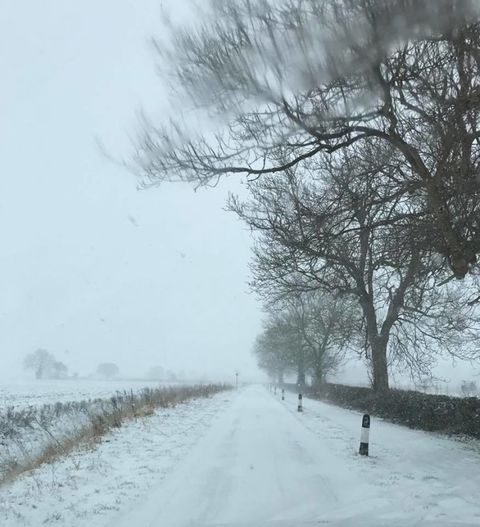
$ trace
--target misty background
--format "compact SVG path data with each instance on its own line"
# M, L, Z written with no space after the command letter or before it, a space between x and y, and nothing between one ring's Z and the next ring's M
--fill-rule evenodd
M221 181L216 189L195 189L185 185L167 185L149 191L138 191L135 177L103 155L99 143L116 157L129 156L136 127L136 112L143 108L150 114L167 118L171 107L166 89L156 73L154 56L147 40L153 35L161 36L164 10L185 21L193 18L189 1L129 0L86 0L81 3L50 0L42 2L5 0L0 21L0 117L0 241L1 245L0 302L0 379L12 379L27 375L22 368L23 356L40 347L50 350L74 372L85 375L94 371L98 362L117 362L122 376L143 376L150 367L158 365L194 377L206 375L231 381L237 368L245 380L263 380L250 351L263 316L258 302L248 289L251 236L242 223L224 209L228 192L244 193L242 182L231 178ZM479 376L478 366L444 361L434 373L454 383ZM352 363L338 376L346 382L365 381Z
M137 2L122 0L78 3L53 0L45 2L5 2L0 21L1 113L0 138L0 223L1 235L0 338L1 378L12 378L22 373L22 357L40 346L49 350L79 375L90 373L100 361L115 361L123 375L137 376L156 365L193 375L233 376L234 368L249 376L259 375L250 349L261 320L258 308L247 287L250 235L232 214L223 210L227 192L242 190L233 180L211 191L168 185L152 191L138 191L135 178L103 156L97 144L99 140L116 156L128 155L135 126L135 112L144 106L161 113L169 107L146 40L161 27L163 4L157 0Z

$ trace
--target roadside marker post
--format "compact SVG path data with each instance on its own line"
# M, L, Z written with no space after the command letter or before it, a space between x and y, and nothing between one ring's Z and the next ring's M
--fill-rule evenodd
M359 454L365 456L369 456L369 437L370 421L370 417L368 414L364 414L362 421L362 426L360 443Z
M277 387L275 383L274 390L274 395L276 395L277 391Z
M284 395L285 391L282 387L282 401L286 400L285 399Z
M302 400L302 395L303 394L299 393L298 398L298 412L302 412L303 411Z

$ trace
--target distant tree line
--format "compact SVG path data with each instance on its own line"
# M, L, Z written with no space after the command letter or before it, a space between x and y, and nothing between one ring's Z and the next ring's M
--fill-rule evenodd
M61 361L57 360L54 354L43 348L40 348L35 351L25 356L23 363L24 369L28 371L33 371L36 379L39 380L45 379L56 380L74 378L79 378L77 373L69 375L68 367ZM96 369L96 374L101 377L107 380L111 380L119 375L119 369L117 365L113 363L100 363Z
M33 370L36 380L43 379L63 379L68 377L68 367L62 362L57 360L53 354L44 349L37 349L36 351L29 354L24 358L24 368L27 370Z
M24 369L33 372L37 380L46 379L58 380L59 379L78 378L78 374L69 375L68 367L62 362L56 359L55 355L45 349L40 348L35 351L25 356L23 363ZM161 381L174 382L178 381L178 375L174 372L159 366L154 366L149 369L144 377L153 381ZM110 362L102 362L96 368L94 376L110 381L116 378L120 375L120 370L117 364ZM180 373L180 377L184 377L184 373Z
M152 380L165 381L174 382L178 380L178 377L176 373L168 369L164 369L163 367L159 366L154 366L147 371L146 378Z
M97 366L96 373L100 376L108 380L110 380L119 375L119 370L118 366L114 363L102 363Z

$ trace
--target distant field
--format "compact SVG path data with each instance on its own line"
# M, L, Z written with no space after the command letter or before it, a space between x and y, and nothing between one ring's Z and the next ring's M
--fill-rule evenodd
M154 387L162 385L169 385L173 383L143 380L121 380L109 381L80 379L78 380L45 380L37 381L33 380L4 383L0 383L0 408L10 406L20 407L41 405L59 402L76 401L87 399L109 397L119 391L129 390L138 391L145 387Z

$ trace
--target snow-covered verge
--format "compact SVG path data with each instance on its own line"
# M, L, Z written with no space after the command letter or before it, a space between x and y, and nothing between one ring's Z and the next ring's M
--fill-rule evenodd
M476 439L455 440L434 432L414 430L373 417L370 430L370 456L366 458L358 455L362 417L362 413L304 397L304 412L299 414L291 404L287 407L294 417L318 437L326 450L331 453L332 459L341 458L351 471L352 482L357 478L363 491L362 499L352 504L352 516L357 522L350 525L366 525L380 516L389 521L388 525L431 525L441 526L460 525L480 525L480 441ZM294 394L287 394L291 402L297 401ZM374 502L374 509L370 510L370 502ZM364 514L362 508L369 509Z
M15 481L0 488L0 526L7 527L50 525L84 527L103 526L113 514L126 510L153 485L158 483L192 447L231 396L230 392L223 392L208 398L199 398L180 404L173 408L156 410L153 415L128 422L106 435L99 444L80 447L70 455L21 476Z
M452 397L444 395L436 395L413 391L405 391L393 389L386 393L378 394L368 387L343 385L331 383L325 383L318 387L305 386L301 391L305 395L349 409L359 410L412 428L430 431L436 431L452 435L480 439L480 399L476 397ZM284 384L290 391L295 393L299 390L295 384Z
M155 408L166 408L194 397L213 395L225 387L212 385L186 386L147 388L139 391L119 392L110 398L85 400L16 408L11 406L0 410L0 483L36 466L43 462L50 462L53 458L67 454L81 442L96 441L100 438L112 427L120 427L126 420L152 414Z

